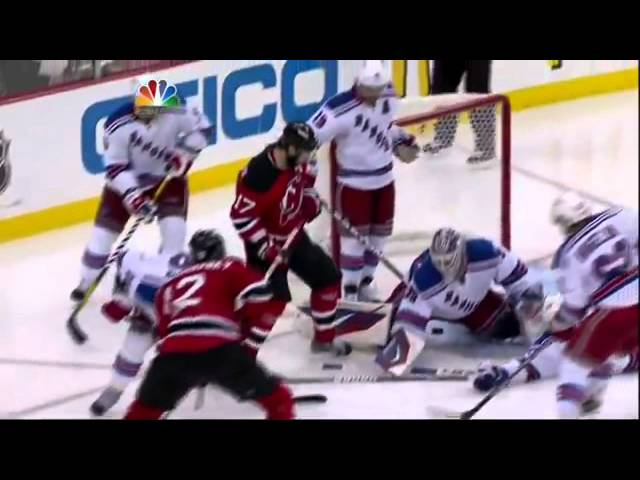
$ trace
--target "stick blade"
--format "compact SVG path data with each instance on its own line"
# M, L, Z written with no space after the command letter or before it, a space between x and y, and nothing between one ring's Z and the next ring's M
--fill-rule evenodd
M432 405L427 406L427 411L437 419L461 419L462 412L457 411L444 407Z
M88 339L87 334L82 330L78 324L76 317L72 315L69 318L66 323L67 330L69 333L72 339L76 344L81 345L85 343Z
M326 396L322 394L311 394L305 395L294 396L294 402L297 404L315 404L313 403L322 404L327 403L328 400Z

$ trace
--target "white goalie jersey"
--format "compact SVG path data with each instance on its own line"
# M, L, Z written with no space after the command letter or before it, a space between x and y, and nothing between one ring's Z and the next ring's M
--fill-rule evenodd
M434 319L454 321L461 319L472 313L494 285L502 286L508 295L516 297L532 284L533 278L525 264L512 253L486 239L477 238L466 241L467 271L463 280L446 283L441 274L433 263L427 250L414 261L410 273L410 282L416 294L405 298L400 305L396 320L401 320L405 317L418 317L424 320Z
M399 127L393 124L398 108L398 98L392 86L388 85L374 106L370 106L357 96L355 87L347 91L338 94L327 101L309 121L320 144L334 140L336 145L336 154L338 166L337 177L339 182L361 190L370 190L380 188L393 181L393 152L395 147L410 136Z
M105 124L104 143L104 162L106 171L107 185L122 194L131 188L150 188L156 185L165 177L168 163L174 155L190 156L191 161L206 145L211 126L208 120L196 107L192 107L160 114L148 124L134 117L134 104L129 102L109 116Z

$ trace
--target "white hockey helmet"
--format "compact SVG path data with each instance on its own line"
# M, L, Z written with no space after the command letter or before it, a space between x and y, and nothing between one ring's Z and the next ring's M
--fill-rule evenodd
M381 60L366 60L364 66L360 71L356 79L356 85L377 89L381 89L390 82L390 78L387 69Z
M574 192L569 191L562 194L554 200L551 209L551 220L553 224L559 226L565 234L569 232L572 226L580 222L593 215L593 211L591 206L586 200L582 198Z

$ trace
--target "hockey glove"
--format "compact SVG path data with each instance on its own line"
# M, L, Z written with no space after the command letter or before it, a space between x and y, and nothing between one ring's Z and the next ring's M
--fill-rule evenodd
M182 177L186 175L190 169L193 164L194 158L190 155L185 155L173 154L166 163L165 169L171 177Z
M475 389L481 392L486 392L503 383L508 378L509 374L507 370L500 366L492 365L489 363L484 363L479 366L477 375L473 381L473 385Z
M282 265L286 264L287 260L285 253L281 249L278 245L271 241L265 241L259 248L257 253L260 258L267 263L272 264L280 255Z
M156 213L156 206L144 192L137 188L133 187L128 190L124 193L124 204L129 213L136 216L144 218L147 223L151 222Z
M131 313L132 307L130 304L123 299L114 298L109 301L103 304L101 308L102 313L110 322L114 323L118 323L128 316Z
M404 163L411 163L417 159L420 151L420 148L416 141L416 137L412 135L409 135L399 143L397 145L394 149L394 152L398 159Z

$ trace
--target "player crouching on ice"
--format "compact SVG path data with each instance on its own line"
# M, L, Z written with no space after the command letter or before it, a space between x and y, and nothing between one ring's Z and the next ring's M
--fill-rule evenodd
M548 332L541 339L551 335L555 340L514 379L527 382L540 378L559 377L560 384L557 389L559 418L577 418L598 408L602 403L608 380L612 374L638 371L638 215L636 211L617 208L593 214L591 205L571 191L560 196L552 205L552 220L567 237L556 253L552 266L556 272L560 292L559 303L545 319L549 324ZM483 391L501 382L518 367L518 361L514 360L502 366L487 365L474 381L475 387Z
M81 281L71 294L71 300L81 301L89 287L106 263L113 244L121 233L131 215L145 218L149 223L157 216L162 241L160 251L168 254L181 252L184 247L188 201L188 184L186 175L196 157L207 144L207 135L210 128L208 120L194 107L187 108L182 99L180 107L141 106L138 95L135 101L128 102L110 115L105 123L104 144L104 163L106 171L106 181L96 215L93 233L82 257ZM167 174L171 177L156 203L150 200Z
M315 180L315 170L309 162L318 145L313 130L305 123L289 123L277 142L268 146L249 162L248 166L240 172L237 182L236 199L229 214L236 230L244 242L247 263L265 273L275 261L283 256L282 248L290 235L295 236L283 260L269 279L282 312L291 298L287 277L289 268L311 289L310 301L315 332L311 346L313 352L329 352L338 356L350 354L350 344L342 342L334 342L335 334L334 320L340 292L341 275L333 261L320 246L312 242L302 226L319 216L321 207L313 187ZM254 329L249 337L257 352L271 330Z
M543 301L542 283L534 281L525 264L512 253L484 238L466 238L454 229L442 228L435 233L430 248L423 252L412 264L409 275L410 289L401 283L394 292L395 313L392 317L391 337L388 343L377 356L376 363L385 370L395 375L403 375L421 352L432 330L445 331L455 326L446 324L461 324L471 333L481 339L497 339L502 340L518 337L524 334L520 319L515 314L515 307L523 297L533 300L541 306ZM506 296L493 289L494 284L506 290Z
M543 311L528 313L519 313L526 323L531 325L531 331L545 331L533 344L531 349L535 348L549 337L553 337L554 342L537 355L523 370L510 380L510 384L527 383L558 377L565 343L552 335L559 327L554 318L562 302L561 294L546 297ZM486 392L501 384L521 366L521 359L517 358L500 365L488 361L481 364L473 381L474 388L481 392ZM632 353L610 358L611 371L613 375L637 372L639 368L639 359L638 348Z

